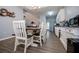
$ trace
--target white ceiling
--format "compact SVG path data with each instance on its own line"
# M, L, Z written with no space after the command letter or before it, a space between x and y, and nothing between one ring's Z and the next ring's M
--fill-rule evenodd
M22 8L28 12L37 16L38 18L41 14L45 14L49 11L53 11L55 16L56 14L57 16L58 11L62 8L65 8L62 6L42 6L42 8L34 9L33 10L32 6L21 6L21 8Z

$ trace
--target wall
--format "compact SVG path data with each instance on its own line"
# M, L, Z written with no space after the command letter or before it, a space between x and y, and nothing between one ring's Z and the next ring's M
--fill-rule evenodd
M25 13L25 18L27 27L29 24L30 26L32 21L34 21L38 26L39 24L39 18L38 18L33 14L26 12Z
M45 29L47 25L46 24L46 16L47 15L43 14L41 15L40 16L40 24L44 23L43 24L43 26Z
M41 14L40 17L40 25L42 26L44 34L43 32L42 34L44 35L46 31L47 26L46 21L46 15L45 14Z
M69 19L74 17L78 15L79 15L79 6L67 6L69 7L65 7L66 13L66 20L70 20Z
M10 12L14 12L15 14L15 18L10 17L6 16L4 17L0 16L0 39L3 38L11 36L14 32L13 30L13 26L12 21L15 20L23 20L23 10L18 7L14 6L0 6L0 10L2 8L4 8L10 11Z

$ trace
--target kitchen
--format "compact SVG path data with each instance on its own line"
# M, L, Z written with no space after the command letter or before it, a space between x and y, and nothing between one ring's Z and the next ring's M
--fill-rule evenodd
M78 19L79 11L79 7L77 6L42 6L44 7L34 6L35 7L31 6L11 6L13 7L9 6L1 6L0 8L4 8L10 11L11 12L15 12L14 15L15 13L15 17L1 16L0 17L1 21L0 19L0 29L1 27L0 32L0 41L2 42L4 40L6 42L6 40L9 38L6 37L12 37L12 34L14 34L13 25L13 21L20 20L18 21L23 20L27 21L26 22L25 26L26 25L28 27L32 25L34 26L32 27L43 27L43 32L42 32L44 36L43 41L44 41L42 45L44 46L38 48L32 47L28 49L27 50L29 54L30 51L28 50L32 50L31 52L33 52L33 50L31 49L35 49L34 52L52 52L52 53L56 52L60 53L58 52L64 53L62 52L67 52L68 48L68 47L67 43L68 45L67 39L70 38L79 38L79 31L78 24L79 26L78 22L76 21L78 23L73 23L75 22L75 20L73 21L71 20L70 22L70 19L73 19L76 17L78 20L79 18ZM50 34L46 36L44 34L46 33L44 32L48 32ZM9 41L8 44L9 42L12 46L11 50L12 49L13 49L13 45L15 44L11 44ZM48 26L47 28L47 24L49 24ZM42 50L44 49L47 51ZM8 38L6 39L3 38ZM2 44L3 46L3 43L1 43ZM73 13L72 11L73 9ZM55 48L55 52L54 50ZM13 50L11 51L13 52ZM9 52L11 52L10 50ZM42 26L39 26L40 25ZM60 48L57 48L58 47ZM7 53L7 50L6 51ZM36 50L38 51L35 51Z

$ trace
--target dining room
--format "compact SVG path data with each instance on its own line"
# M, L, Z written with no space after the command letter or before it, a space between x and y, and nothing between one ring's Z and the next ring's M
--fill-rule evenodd
M79 0L47 0L0 0L0 58L3 59L17 59L15 58L22 59L46 59L50 58L59 59L73 59L78 57L79 49Z
M62 6L58 7L58 6L34 6L35 7L31 6L0 6L1 11L0 16L1 14L0 19L1 19L0 21L0 25L4 25L2 26L0 26L1 30L0 28L0 52L3 53L3 52L6 53L24 53L22 52L29 53L61 53L66 52L62 44L59 39L60 38L57 38L55 34L53 33L55 32L48 31L47 27L46 16L52 16L50 17L54 16L52 17L56 16L60 9L64 7ZM53 10L54 12L53 14L49 13L48 12ZM51 25L52 27L52 22ZM53 30L52 28L51 30Z

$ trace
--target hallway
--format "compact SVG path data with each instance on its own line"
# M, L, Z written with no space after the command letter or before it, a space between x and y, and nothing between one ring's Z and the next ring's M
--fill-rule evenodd
M44 43L42 47L31 47L31 46L27 49L27 53L65 53L66 52L62 44L59 39L55 36L56 35L52 33L48 33L47 38L47 40L45 44ZM14 44L14 38L10 39L9 39L2 41L0 41L0 52L3 53L15 53L13 52ZM19 45L21 46L18 46L16 53L23 53L23 45Z

